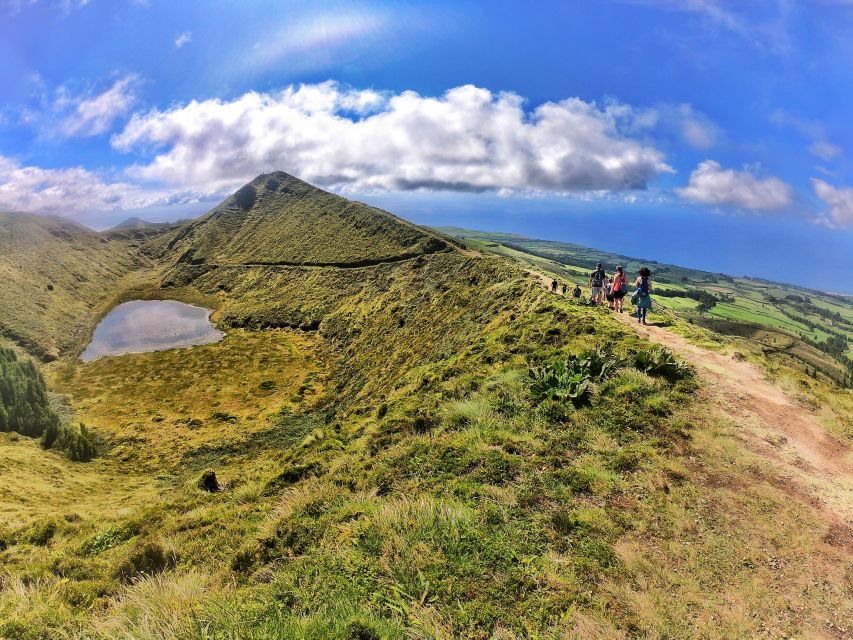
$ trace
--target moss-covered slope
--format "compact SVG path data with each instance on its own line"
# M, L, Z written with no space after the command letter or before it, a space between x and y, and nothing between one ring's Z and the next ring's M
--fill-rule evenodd
M403 258L447 249L449 240L378 209L324 191L283 172L277 172L259 176L204 216L151 245L154 254L167 259L177 256L180 264L293 264L354 266Z
M143 268L148 263L140 258L132 241L127 239L109 239L69 220L18 213L0 213L0 331L0 335L17 343L39 358L52 359L74 347L88 330L96 309L113 295L118 282L129 272Z

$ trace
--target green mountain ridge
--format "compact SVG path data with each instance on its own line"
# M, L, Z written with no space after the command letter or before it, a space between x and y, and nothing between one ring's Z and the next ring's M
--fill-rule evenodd
M19 344L39 359L54 359L74 348L85 335L101 304L111 295L110 289L118 287L121 280L130 273L147 267L148 261L138 254L138 247L130 240L110 240L98 233L67 219L26 214L0 213L0 289L0 335Z
M448 240L379 209L345 199L312 186L283 172L261 175L208 213L159 240L152 249L160 256L178 253L180 264L271 264L329 266L356 266L411 257L425 253L448 250Z
M0 639L174 640L221 638L391 639L466 638L481 640L671 637L825 636L850 613L844 571L846 530L740 439L732 409L712 396L692 365L642 337L608 311L545 291L542 276L574 274L569 265L482 239L457 240L278 172L258 177L204 216L175 228L114 230L100 234L59 220L0 216L0 271L14 275L14 288L1 291L0 326L16 328L7 335L39 359L54 412L97 454L90 462L74 462L25 435L0 432L4 484L0 503ZM226 338L207 346L78 361L84 339L113 304L134 297L175 299L208 306ZM719 335L659 308L653 320L732 361L748 359L822 411L821 420L849 442L850 393L772 358L743 337Z
M600 261L611 274L617 264L622 264L632 279L642 265L652 267L658 303L672 310L684 319L719 333L749 338L769 356L776 354L792 358L811 375L825 375L837 383L848 386L853 385L853 298L747 276L738 277L686 268L589 248L569 243L532 239L519 235L450 228L438 229L482 250L526 261L561 280L586 286L589 273Z

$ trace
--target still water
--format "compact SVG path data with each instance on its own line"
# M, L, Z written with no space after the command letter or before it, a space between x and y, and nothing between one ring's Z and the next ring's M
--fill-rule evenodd
M116 355L128 353L157 351L178 347L186 347L217 342L225 335L210 322L211 310L171 300L138 300L117 305L97 326L91 341L81 356L82 361L90 361L106 355Z

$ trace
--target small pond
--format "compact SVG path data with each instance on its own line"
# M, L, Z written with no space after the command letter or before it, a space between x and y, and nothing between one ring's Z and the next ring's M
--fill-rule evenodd
M112 309L97 326L91 341L81 356L82 361L92 361L102 356L155 351L206 344L219 341L225 335L210 322L211 310L171 300L138 300L121 304Z

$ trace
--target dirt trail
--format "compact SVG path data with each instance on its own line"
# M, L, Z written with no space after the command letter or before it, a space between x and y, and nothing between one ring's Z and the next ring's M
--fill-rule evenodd
M774 479L791 495L820 507L834 520L842 520L848 527L853 526L853 447L829 433L812 408L786 394L781 388L766 380L760 370L748 362L693 345L682 336L653 325L641 325L627 311L630 306L626 302L626 313L614 316L651 341L664 345L695 366L703 385L702 392L710 410L718 410L733 421L737 429L737 436L752 450L775 463L780 477ZM538 278L544 288L549 291L552 278L531 269L527 272Z
M792 494L803 497L813 504L837 516L849 525L853 523L853 452L850 445L828 433L811 408L787 395L782 389L766 380L759 369L747 362L691 344L684 337L652 325L639 325L633 317L626 314L618 317L648 339L666 346L694 365L704 384L703 391L710 407L719 407L735 423L738 435L752 450L773 461L781 474L780 480Z

